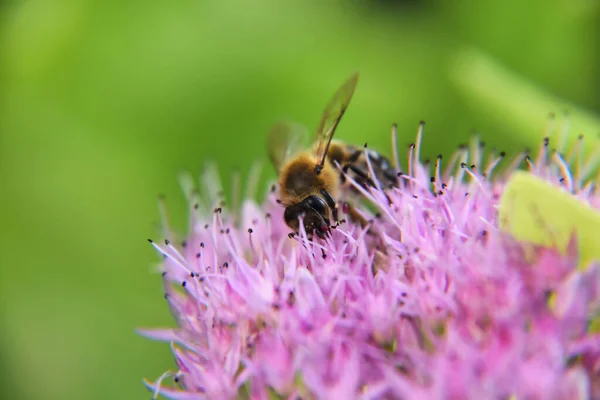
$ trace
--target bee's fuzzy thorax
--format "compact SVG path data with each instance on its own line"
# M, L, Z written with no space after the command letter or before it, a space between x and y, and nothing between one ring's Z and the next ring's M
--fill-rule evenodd
M291 158L284 165L281 171L278 181L280 199L283 205L289 205L299 202L308 196L318 194L321 189L325 189L335 197L337 197L339 190L339 173L327 162L318 173L314 170L320 161L312 152L306 151L298 154Z

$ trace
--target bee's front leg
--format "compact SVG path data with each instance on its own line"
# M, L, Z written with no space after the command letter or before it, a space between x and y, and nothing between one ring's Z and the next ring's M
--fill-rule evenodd
M335 228L340 225L341 222L338 218L338 205L334 198L332 197L326 189L321 189L320 193L324 198L328 206L332 211L333 219L335 221L335 225L330 226L333 228Z

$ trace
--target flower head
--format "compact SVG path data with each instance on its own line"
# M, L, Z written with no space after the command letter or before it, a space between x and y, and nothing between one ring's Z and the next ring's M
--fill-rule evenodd
M151 338L171 342L178 369L147 385L155 392L174 399L278 398L361 399L390 398L432 399L587 398L599 395L600 336L590 332L589 323L600 302L599 271L596 262L578 270L578 237L574 234L566 249L523 242L500 227L498 207L509 175L523 162L532 173L595 208L600 204L596 189L570 174L564 157L552 157L546 140L535 160L522 153L502 173L494 172L506 155L491 153L487 159L480 143L459 149L447 162L440 155L432 165L419 161L419 142L409 148L408 169L399 188L384 191L358 188L377 211L359 210L370 223L365 229L354 223L343 224L324 239L309 240L304 230L291 239L274 191L269 193L261 206L247 198L238 215L223 208L214 192L207 195L205 208L187 184L186 192L190 195L191 228L184 245L151 243L161 254L165 297L178 323L175 329L143 330ZM204 177L204 184L218 192L217 179L210 173ZM166 376L173 376L174 384L163 382Z

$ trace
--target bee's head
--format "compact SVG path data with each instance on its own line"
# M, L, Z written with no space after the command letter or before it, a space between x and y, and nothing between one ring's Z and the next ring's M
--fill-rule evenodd
M295 231L293 232L298 232L299 226L299 217L303 217L304 226L308 234L315 233L319 238L324 238L330 230L329 209L324 199L316 195L312 195L307 197L299 203L289 206L285 209L284 216L287 225Z

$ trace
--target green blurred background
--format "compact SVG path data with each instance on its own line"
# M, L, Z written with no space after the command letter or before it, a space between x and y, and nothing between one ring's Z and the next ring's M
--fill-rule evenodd
M413 140L419 120L427 120L424 152L429 156L452 150L477 130L488 144L513 152L541 141L548 113L569 110L574 133L586 133L593 143L600 130L600 8L596 0L418 1L187 1L13 1L0 2L0 397L8 399L149 399L140 379L155 378L173 365L168 346L136 336L135 327L172 324L158 278L151 268L157 257L145 238L159 238L157 194L164 192L173 223L181 233L186 229L186 205L176 176L184 169L197 174L207 160L217 160L226 183L234 167L245 171L254 160L266 160L265 137L270 125L285 116L314 128L329 97L354 70L362 74L352 103L338 131L339 138L368 144L389 155L390 124L398 122L401 150ZM267 179L275 176L266 162Z

